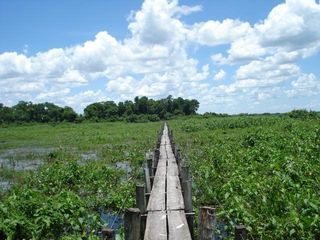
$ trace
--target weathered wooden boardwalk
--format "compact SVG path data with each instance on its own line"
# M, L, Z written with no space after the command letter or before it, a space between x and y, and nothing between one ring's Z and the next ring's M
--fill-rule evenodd
M146 228L144 236L144 240L163 240L167 239L174 240L192 240L185 213L185 208L183 196L181 189L181 186L177 162L173 152L169 137L167 124L164 127L160 145L160 155L157 166L155 175L153 181L153 185L147 207L147 217Z

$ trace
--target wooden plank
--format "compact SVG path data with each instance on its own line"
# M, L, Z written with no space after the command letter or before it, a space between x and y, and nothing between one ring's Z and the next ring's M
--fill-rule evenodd
M178 176L167 176L167 210L180 210L184 209L184 202L182 194L181 189L180 181Z
M167 212L168 222L168 227L169 231L168 236L169 234L169 240L191 240L191 237L187 222L186 220L185 213L182 209L181 211L169 211Z
M163 240L167 239L174 240L191 240L191 237L186 218L184 208L184 201L181 190L181 186L179 178L179 173L177 164L169 139L167 126L165 125L161 139L160 146L160 155L152 189L147 209L148 211L145 235L144 240ZM168 232L167 232L167 218L168 220Z
M158 163L157 170L159 172L158 175L161 175L163 170L164 173L166 173L167 161L167 159L165 158L160 158ZM164 168L165 169L160 169L160 168ZM156 173L157 175L157 172Z
M164 210L166 209L165 202L165 195L166 197L165 190L166 180L165 176L160 175L156 175L154 179L153 186L149 200L147 208L147 211L155 211Z
M167 240L167 235L166 212L164 211L159 211L155 212L149 212L147 218L146 229L145 233L144 240Z
M172 158L170 158L166 161L168 162L167 175L170 176L179 176L178 166L174 157Z
M166 149L168 158L175 158L171 145L166 145Z
M166 145L161 145L159 150L160 152L160 160L162 158L163 159L167 159L166 149Z

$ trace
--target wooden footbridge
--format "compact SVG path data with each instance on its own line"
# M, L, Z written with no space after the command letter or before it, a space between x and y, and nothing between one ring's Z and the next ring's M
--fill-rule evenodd
M148 154L146 160L146 165L144 169L145 184L136 185L136 198L137 208L130 208L125 210L124 217L124 230L125 240L194 240L194 215L192 203L192 185L188 162L182 157L179 149L174 142L172 132L165 123L158 136L156 147L152 154ZM206 206L199 207L199 216L198 235L200 240L210 240L215 239L216 217L214 208ZM247 239L247 231L244 225L236 225L234 231L234 240L243 240ZM102 232L102 240L115 240L115 233L113 229L106 228Z
M172 148L167 125L165 123L160 143L159 158L157 162L156 171L153 180L153 185L149 199L147 209L147 216L146 227L144 237L145 240L162 240L166 239L175 240L182 239L187 240L191 240L191 236L186 217L185 206L181 186L177 161Z

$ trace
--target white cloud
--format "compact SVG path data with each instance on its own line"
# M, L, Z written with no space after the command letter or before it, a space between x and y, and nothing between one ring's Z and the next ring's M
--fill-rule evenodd
M80 85L87 83L87 81L83 75L77 70L67 70L67 71L63 73L62 77L58 79L58 82L65 83L78 83Z
M224 79L226 75L226 72L225 71L221 69L222 70L218 70L220 71L218 72L214 75L213 79L217 81Z
M269 55L280 53L294 52L301 57L307 57L319 52L320 48L320 19L320 5L313 0L287 0L286 2L277 6L270 12L268 16L263 22L255 24L247 33L249 33L239 38L234 41L230 40L231 46L228 52L229 54L228 58L229 62L235 62L244 59L250 60Z
M210 20L206 22L197 23L192 26L188 34L190 40L200 44L205 45L213 46L223 44L227 44L235 40L248 34L251 30L250 24L246 22L242 22L238 20L226 19L221 22L217 21Z
M137 38L141 44L174 44L175 42L184 40L184 35L185 29L182 22L178 19L173 17L177 13L183 13L183 9L178 6L178 1L156 0L145 0L140 11L136 12L134 16L134 21L129 24L128 28L132 33L134 38ZM185 11L186 13L190 13L190 9Z
M271 11L267 19L261 24L255 25L261 34L261 41L263 45L267 45L285 47L291 49L295 49L304 48L315 42L319 42L320 32L319 26L320 24L320 6L313 0L287 0L285 4L280 4Z
M316 55L320 50L320 5L313 0L289 0L275 7L263 21L253 24L235 19L227 19L220 21L214 19L189 25L183 22L183 16L203 10L201 6L180 6L178 0L144 0L141 9L131 14L128 26L130 33L126 39L117 39L105 31L98 32L93 39L78 45L65 48L56 48L30 56L13 52L0 53L0 102L11 104L19 100L51 101L61 104L67 104L79 109L89 103L107 99L111 96L116 99L132 98L136 95L154 97L161 97L169 95L200 99L201 104L231 104L247 97L257 102L282 95L293 96L299 95L312 96L319 92L319 81L315 74L304 74L299 66L299 60ZM208 79L211 71L210 65L188 54L189 46L205 47L208 52L217 52L210 57L214 64L223 65L227 64L236 67L234 75L221 69L214 74L213 79L219 81L220 85L216 86ZM89 90L96 80L105 81L105 88L95 91ZM222 52L213 51L214 46L223 45L228 49ZM222 83L227 74L231 83Z
M294 64L290 63L279 63L276 57L268 57L263 60L258 60L252 61L246 65L242 65L236 72L236 79L240 82L247 82L251 85L257 86L258 85L260 86L275 85L289 79L293 76L297 76L300 72L300 70L298 66Z
M127 77L119 77L119 78L108 81L107 86L106 85L107 90L111 92L113 91L127 93L132 93L133 88L134 90L134 84L135 86L136 82L133 77L129 76L125 76Z
M40 102L46 100L51 99L49 100L54 101L56 102L58 98L58 101L62 101L60 100L65 97L70 93L70 89L69 88L65 88L63 89L56 90L52 89L51 90L44 92L42 92L35 97L35 100Z
M31 70L31 61L26 56L22 54L18 54L15 52L6 52L1 54L0 55L0 81L2 80L21 76L21 75L29 73Z
M298 78L298 79L291 82L291 84L292 88L285 91L286 93L289 97L302 96L310 96L314 95L319 96L320 94L320 80L316 78L317 77L313 74L301 74Z
M94 90L87 90L76 94L67 96L64 100L64 104L71 106L79 112L80 112L88 105L95 102L107 101L112 100L106 96L105 95L102 90L92 91Z

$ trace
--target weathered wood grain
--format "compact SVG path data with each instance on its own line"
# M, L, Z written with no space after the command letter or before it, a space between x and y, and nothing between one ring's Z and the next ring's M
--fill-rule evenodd
M186 219L185 214L186 213L182 210L183 211L169 211L167 212L168 222L169 231L168 236L169 234L169 240L191 240L191 236L190 233Z
M166 217L166 211L158 211L154 212L149 212L147 218L146 230L145 233L144 240L167 240L167 236Z
M177 162L170 143L167 126L165 125L159 146L159 159L148 204L147 209L148 213L144 240L163 240L167 239L167 235L169 240L191 240L191 236L185 214L185 208L183 196L181 189L181 185L179 177L179 172ZM167 230L167 222L168 224L168 233Z
M166 192L165 186L166 184L166 180L165 176L160 175L156 175L154 179L153 187L151 193L148 204L147 209L147 211L161 211L166 210L165 202Z
M176 161L174 157L170 158L167 161L168 163L167 176L179 176L178 166L177 165Z
M183 210L184 208L184 202L182 194L181 189L180 181L178 176L167 176L167 205L166 209L169 210Z

